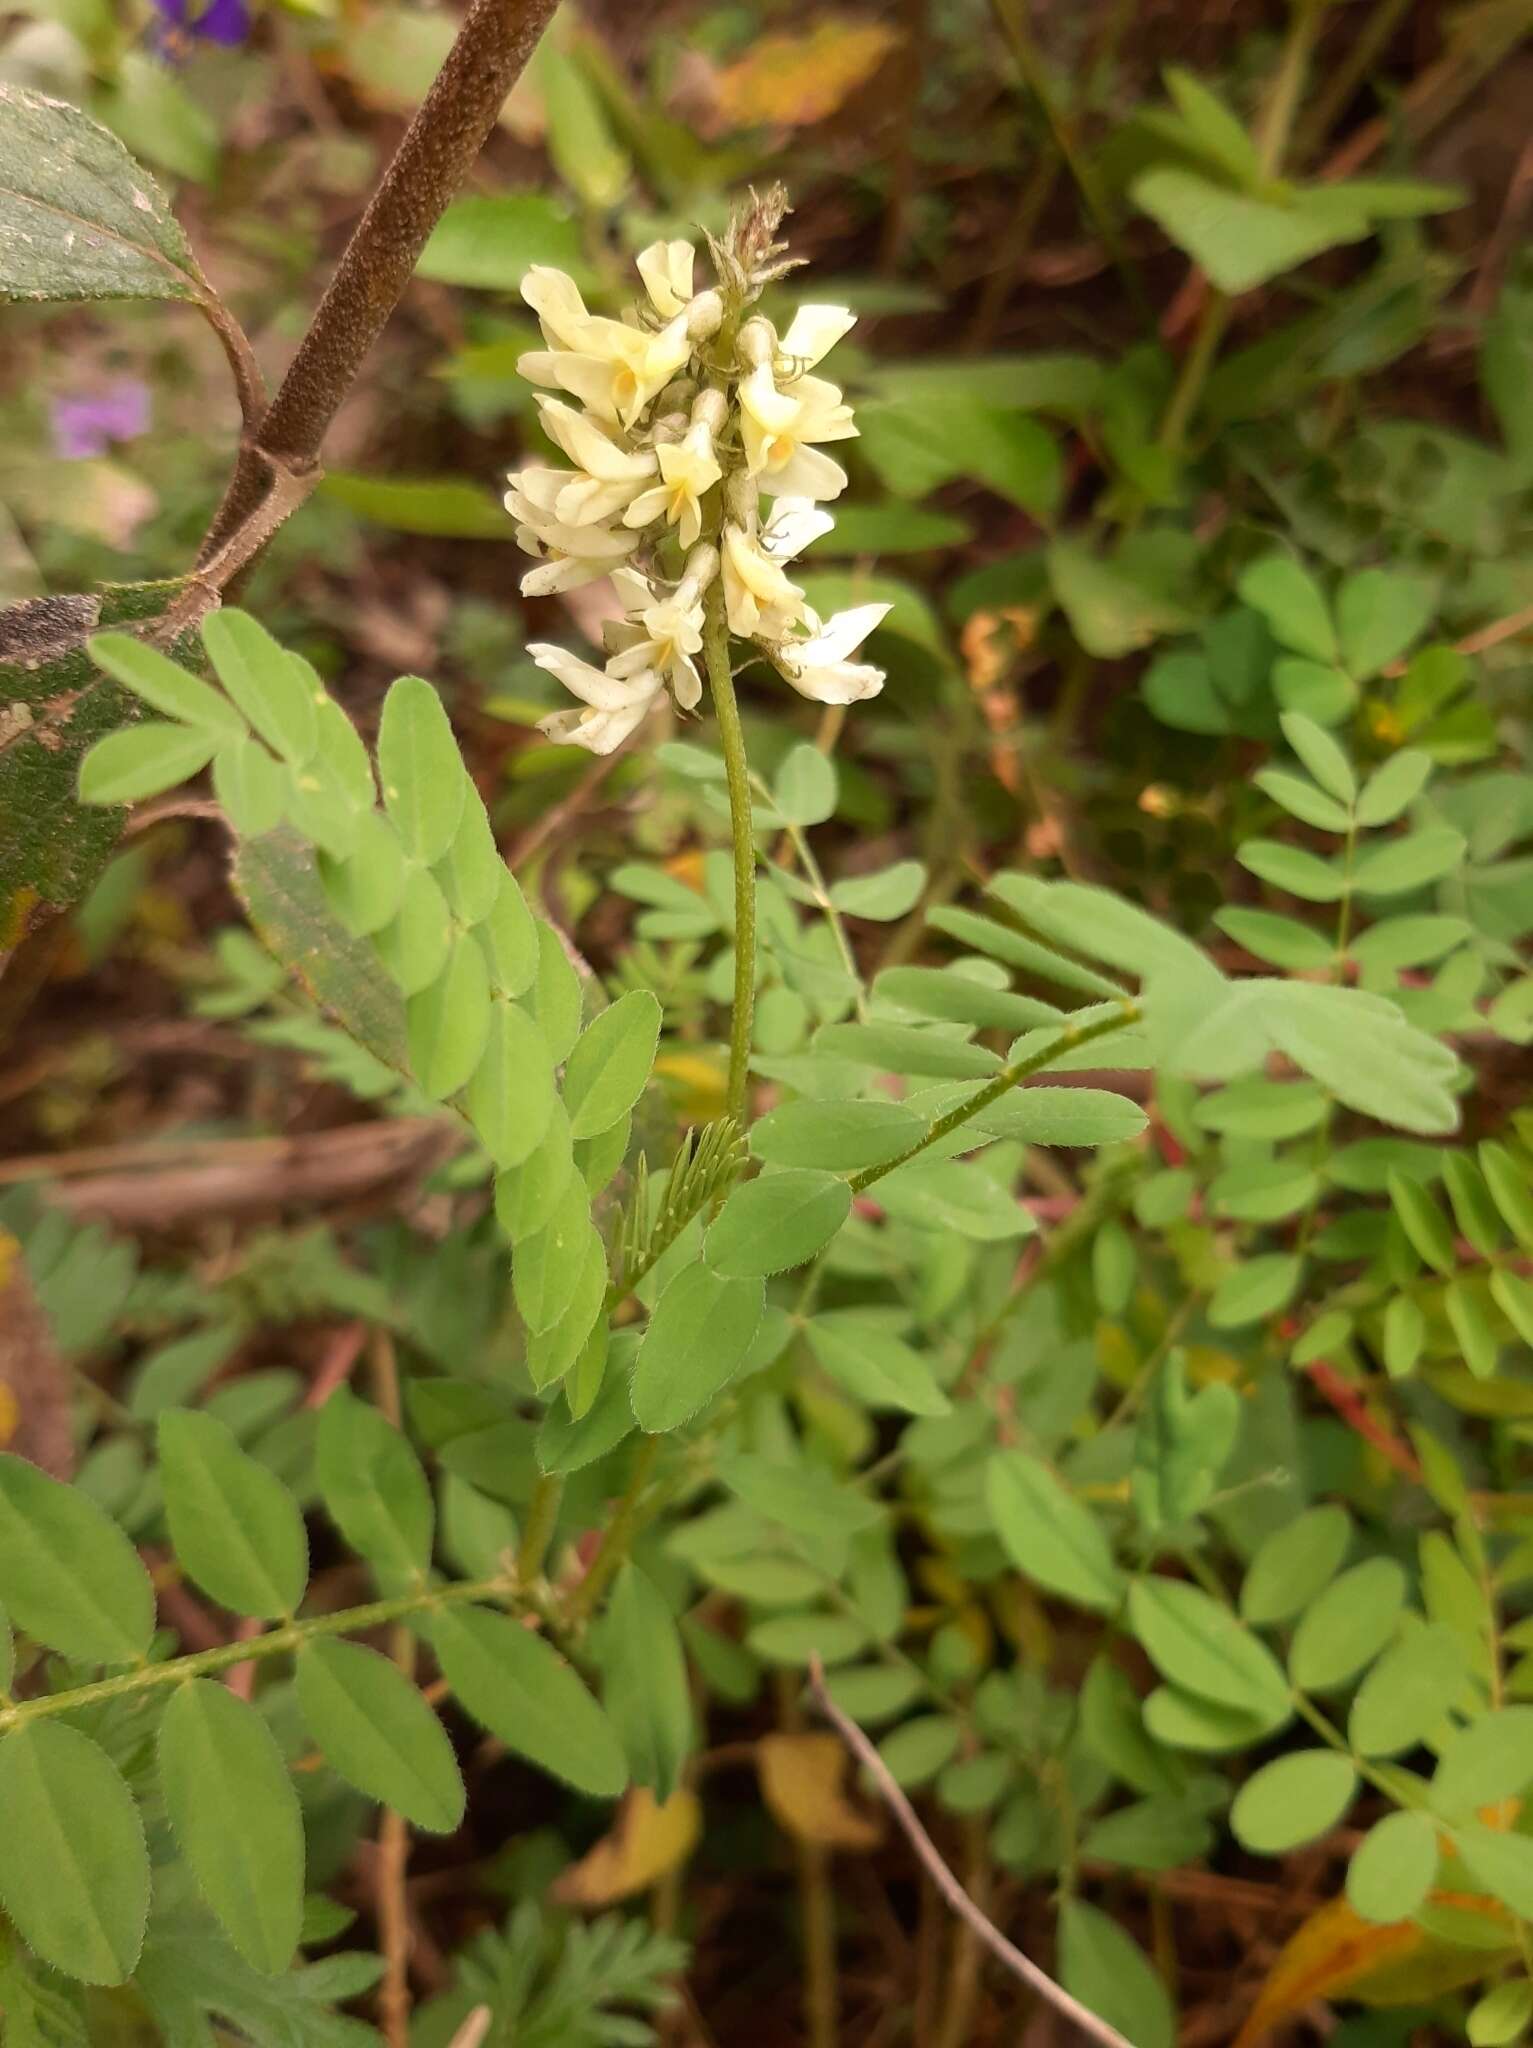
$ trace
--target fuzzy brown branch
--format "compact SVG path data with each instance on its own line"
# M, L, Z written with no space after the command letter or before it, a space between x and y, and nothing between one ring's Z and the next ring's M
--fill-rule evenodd
M819 1658L810 1659L810 1686L818 1707L869 1774L942 1898L1007 1970L1102 2048L1135 2048L1135 2044L1069 1994L1000 1932L969 1896L941 1856L902 1790L862 1729L839 1708L829 1694Z
M317 482L319 453L325 434L367 355L404 291L427 238L479 155L503 104L554 12L558 0L474 0L446 61L402 140L342 257L275 398L253 434L246 437L228 490L201 548L200 565L234 559L223 552L234 535L262 512L277 477L288 481L286 514L304 493L291 488L300 481Z

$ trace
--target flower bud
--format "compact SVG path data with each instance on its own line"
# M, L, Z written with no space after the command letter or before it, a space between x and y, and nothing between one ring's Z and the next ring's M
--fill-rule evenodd
M737 339L737 349L741 361L753 368L771 364L777 351L777 336L770 322L758 314L743 324Z
M720 327L723 316L723 302L721 294L714 288L699 294L692 299L687 309L687 335L692 342L699 342L710 338Z
M711 437L717 437L725 425L728 415L728 402L724 392L710 386L699 392L692 406L691 424L706 426Z
M704 542L693 548L685 560L683 580L677 591L678 600L686 604L694 603L716 576L719 568L718 550L710 543Z

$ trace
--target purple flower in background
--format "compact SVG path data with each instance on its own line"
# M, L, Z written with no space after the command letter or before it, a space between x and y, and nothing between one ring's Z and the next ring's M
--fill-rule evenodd
M118 379L88 394L54 399L50 408L54 444L59 457L68 460L90 459L106 453L111 444L133 440L148 431L150 415L150 395L147 385L135 379Z
M190 0L152 0L154 11L159 18L156 39L162 54L173 60L185 54L189 39L200 39L225 47L234 47L244 42L250 31L250 18L247 0L209 0L194 9Z

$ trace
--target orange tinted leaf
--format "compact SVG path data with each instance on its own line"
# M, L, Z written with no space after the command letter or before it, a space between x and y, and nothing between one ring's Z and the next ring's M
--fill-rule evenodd
M718 113L725 122L737 127L767 124L782 126L808 126L828 117L875 74L900 39L894 30L872 23L830 19L803 33L765 36L715 80L714 95Z

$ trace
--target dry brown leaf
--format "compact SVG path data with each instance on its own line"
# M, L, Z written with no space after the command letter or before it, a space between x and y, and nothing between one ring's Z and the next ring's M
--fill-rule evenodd
M68 1479L74 1470L74 1442L71 1412L71 1383L68 1365L58 1350L49 1321L32 1288L17 1239L0 1230L0 1447L27 1459L57 1479Z
M828 1733L771 1733L756 1744L759 1777L765 1803L780 1826L797 1838L827 1847L864 1850L876 1847L883 1837L881 1827L847 1800L843 1787L849 1760L839 1737Z
M835 113L856 90L870 80L902 38L895 30L875 23L830 18L803 34L781 33L761 38L744 56L718 74L712 85L716 112L723 121L738 128L762 124L793 127L812 125Z
M650 1888L689 1856L700 1834L701 1810L696 1794L683 1787L661 1805L646 1788L635 1787L623 1800L613 1828L555 1882L552 1895L561 1903L592 1908L606 1907Z

